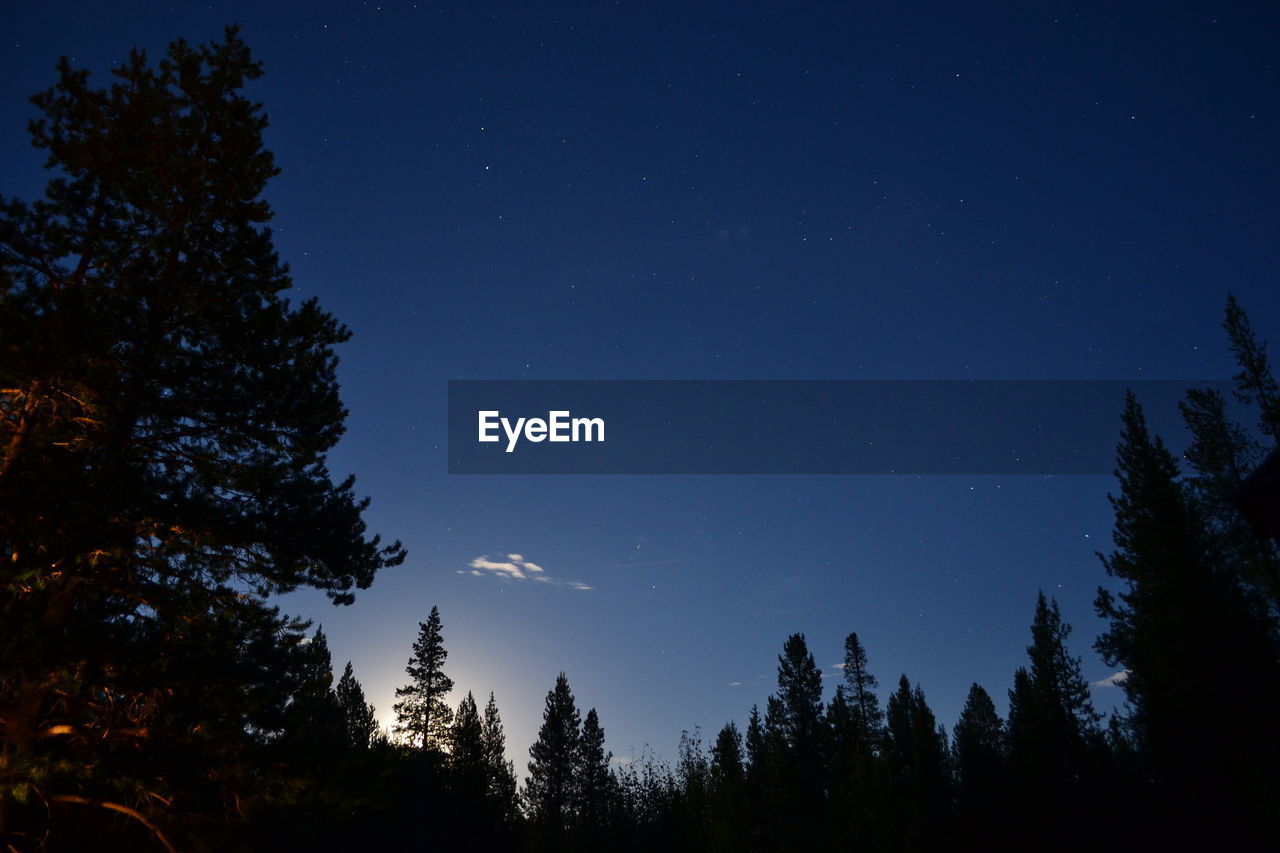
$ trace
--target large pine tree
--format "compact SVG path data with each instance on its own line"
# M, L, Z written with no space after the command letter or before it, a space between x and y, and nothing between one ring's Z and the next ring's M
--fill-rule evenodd
M1005 728L987 691L975 682L970 688L960 717L953 731L952 745L959 803L969 815L986 820L995 816L1004 789L1006 743Z
M412 654L406 668L411 683L396 689L397 702L393 707L397 717L396 732L411 744L428 751L442 751L448 743L453 713L446 698L453 687L453 681L442 670L448 653L443 644L442 627L438 607L433 606L427 621L419 624L419 634L413 645Z
M883 792L877 774L877 752L882 737L883 715L875 690L879 686L876 677L869 671L866 652L855 632L846 637L844 649L843 683L839 685L827 711L830 733L827 763L829 778L830 813L833 825L839 828L839 834L857 844L872 845L875 824L883 818Z
M1271 704L1280 686L1276 658L1268 631L1229 572L1214 563L1211 538L1195 503L1181 484L1176 460L1160 439L1149 434L1141 407L1130 394L1124 412L1124 428L1118 452L1119 493L1111 498L1115 513L1114 552L1102 558L1108 574L1122 583L1118 594L1101 588L1096 601L1099 614L1111 622L1096 644L1108 664L1124 667L1129 672L1122 685L1131 707L1128 726L1145 767L1141 777L1155 780L1149 799L1208 838L1220 825L1272 830L1280 795L1275 763L1280 754L1271 723ZM1227 725L1212 725L1214 719L1227 719Z
M233 29L221 41L200 48L176 41L156 65L136 50L102 89L64 59L56 85L36 98L32 137L53 175L40 202L0 199L0 624L0 839L12 828L14 796L65 808L133 808L134 814L218 808L222 795L180 797L173 758L181 753L189 768L233 765L228 749L269 733L246 720L273 704L267 682L249 682L215 693L207 688L219 677L239 679L281 657L291 642L265 596L302 587L318 588L343 605L404 553L367 535L351 480L332 481L325 456L344 430L334 350L350 333L313 301L289 301L290 275L273 248L263 188L277 170L261 139L266 115L241 90L262 71ZM202 786L223 774L191 774ZM234 792L242 804L254 801L244 788Z
M326 635L318 626L313 635L299 643L294 650L296 662L293 668L294 678L285 724L285 735L290 742L308 749L328 749L344 738L345 728L342 710L333 688L332 661Z
M1233 295L1228 295L1223 328L1227 331L1229 347L1240 369L1234 376L1235 395L1243 402L1255 405L1258 413L1260 431L1272 439L1272 450L1280 440L1280 387L1270 367L1266 343L1258 340L1247 315Z
M364 750L370 747L379 735L375 707L366 701L362 687L355 676L352 663L348 661L336 688L336 694L342 714L347 743L352 748Z
M583 843L589 849L597 849L603 841L608 830L614 810L615 792L615 781L610 771L612 753L605 749L605 735L595 708L590 708L584 718L574 762L575 820Z
M1256 430L1242 426L1228 415L1225 398L1215 389L1191 390L1180 407L1193 441L1184 454L1191 469L1184 481L1196 510L1203 521L1216 570L1241 587L1263 619L1270 622L1274 634L1280 621L1280 552L1273 543L1260 537L1232 503L1243 480L1262 464L1268 453L1276 453L1280 436L1280 387L1271 371L1265 342L1257 340L1247 316L1234 297L1229 297L1223 327L1241 370L1234 376L1234 392L1238 401L1255 407Z
M478 707L470 690L461 701L453 718L448 744L449 748L449 766L453 783L461 801L483 812L488 791L489 761L485 743L483 726Z
M542 724L537 740L531 747L524 796L527 813L544 838L553 841L564 836L571 823L575 801L574 772L578 762L581 734L581 720L566 676L562 671L546 698Z
M1102 718L1093 707L1087 680L1083 677L1081 659L1071 654L1066 643L1072 629L1062 618L1057 602L1039 592L1031 628L1032 642L1026 649L1029 657L1032 695L1041 708L1044 722L1051 729L1045 733L1066 776L1081 774L1082 753L1099 738L1098 722Z
M1091 815L1105 762L1105 742L1098 724L1100 716L1093 707L1088 684L1082 674L1080 658L1071 655L1066 643L1072 629L1062 618L1057 602L1038 594L1031 630L1032 642L1027 648L1031 668L1018 670L1010 703L1009 726L1009 769L1014 820L1023 843L1062 849L1076 849L1087 841L1079 815Z
M824 749L826 736L821 674L803 634L797 633L788 638L778 659L778 723L784 744L790 786L807 809L824 795Z
M936 846L942 837L949 804L949 763L946 736L939 726L920 685L913 689L905 673L901 678L897 689L889 698L886 709L883 747L889 786L897 813L890 822L890 832L900 833L899 843L910 849Z
M513 762L506 759L506 740L502 720L492 691L485 708L482 723L485 754L488 771L488 793L498 820L506 825L512 823L518 814L517 781Z
M856 632L851 632L845 640L843 673L846 696L851 710L852 734L858 743L870 751L878 737L883 717L875 691L879 686L876 678L868 669L867 656Z

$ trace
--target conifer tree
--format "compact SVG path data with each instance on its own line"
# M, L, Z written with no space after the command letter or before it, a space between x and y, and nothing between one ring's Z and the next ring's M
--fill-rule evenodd
M1187 818L1195 817L1206 834L1223 821L1258 828L1277 793L1275 740L1256 736L1269 728L1270 699L1280 690L1276 659L1269 635L1230 576L1213 565L1209 537L1194 504L1178 480L1178 465L1161 440L1149 434L1141 408L1130 394L1124 412L1124 428L1118 452L1119 493L1111 498L1116 516L1113 553L1102 558L1108 574L1124 584L1118 594L1100 588L1095 606L1111 624L1095 644L1107 663L1129 671L1122 685L1132 710L1127 722L1147 777L1159 786L1149 797ZM1205 725L1220 715L1232 721L1227 727Z
M376 713L374 706L366 702L365 695L359 682L354 675L352 662L348 661L336 688L336 695L342 714L348 745L356 749L367 749L373 744L378 733Z
M467 695L462 699L453 718L448 742L449 750L448 757L452 780L462 803L475 813L484 814L488 787L489 762L484 740L483 724L473 694L469 690Z
M1062 618L1057 603L1039 593L1031 628L1032 642L1027 648L1031 668L1017 671L1010 707L1009 732L1009 764L1015 804L1013 809L1022 825L1023 843L1040 843L1046 834L1055 839L1054 844L1068 849L1087 842L1078 815L1089 814L1105 765L1105 741L1097 724L1100 719L1091 702L1088 683L1082 675L1080 658L1071 655L1065 643L1072 629Z
M946 819L949 797L949 766L946 738L918 685L913 690L905 674L887 703L884 750L890 783L900 812L896 822L904 837L900 841L911 847L935 845L940 837Z
M605 750L605 736L595 708L591 708L584 719L574 761L574 774L575 819L587 847L599 847L609 826L615 795L615 781L610 771L611 752Z
M333 482L325 458L344 430L334 350L350 333L312 300L291 301L284 293L292 280L273 248L263 190L277 170L261 139L266 115L241 90L263 72L233 28L219 42L197 47L178 40L157 64L135 50L105 88L63 59L55 86L32 99L39 114L29 128L53 175L40 202L0 199L0 605L0 717L0 839L8 839L12 796L110 809L126 797L154 818L176 798L179 778L229 785L225 801L253 802L246 775L221 774L233 750L250 747L261 730L245 728L244 719L269 705L264 681L211 692L213 680L285 663L288 642L265 627L278 619L265 597L304 587L320 589L338 604L349 604L381 567L401 562L404 551L367 535L352 480ZM174 769L174 742L202 739L202 756L182 750L188 774ZM206 803L220 817L222 798L211 794Z
M542 723L537 741L530 748L530 760L523 794L527 812L544 837L553 841L564 836L569 827L575 799L574 774L579 756L581 733L580 717L566 676L562 671L546 698Z
M730 788L740 786L744 780L743 753L743 738L735 723L729 721L719 732L711 749L710 778L712 787L718 789Z
M302 641L294 648L297 662L293 669L295 681L285 724L285 735L291 742L309 747L327 747L336 741L340 742L345 734L341 707L333 690L332 659L323 630L318 626L313 636Z
M846 639L843 673L847 698L851 711L852 733L859 743L865 743L870 750L878 737L883 717L875 691L879 682L868 670L866 653L856 633L850 633Z
M1270 367L1266 344L1258 340L1246 314L1233 295L1228 295L1224 327L1228 335L1229 347L1241 370L1234 376L1236 396L1243 402L1256 405L1259 413L1259 429L1272 438L1272 450L1280 440L1280 387Z
M762 849L778 846L778 824L785 811L783 800L786 789L786 746L780 721L782 716L781 702L775 694L767 698L765 715L761 715L758 706L753 705L749 718L745 741L747 759L746 772L748 801L753 818L753 845Z
M513 763L506 759L506 743L504 729L494 695L491 691L484 711L482 727L488 778L488 794L500 822L509 824L515 819L518 810L517 795L517 782Z
M1231 582L1239 584L1263 619L1271 623L1273 634L1280 619L1280 553L1272 543L1259 537L1231 502L1242 481L1261 465L1267 453L1276 449L1280 422L1280 396L1270 367L1265 343L1257 341L1246 314L1233 297L1228 298L1224 327L1241 370L1235 375L1235 395L1240 401L1256 406L1259 432L1268 438L1260 440L1226 414L1226 402L1217 390L1190 390L1180 408L1193 440L1184 455L1192 470L1184 481L1195 508L1204 525L1216 570Z
M1065 642L1073 629L1062 619L1057 603L1039 592L1032 625L1032 642L1027 651L1031 663L1030 674L1033 694L1051 719L1051 724L1061 731L1054 736L1080 746L1098 734L1097 724L1101 717L1093 707L1088 684L1082 673L1080 657L1070 655Z
M991 827L999 809L1005 783L1005 759L1006 745L1004 724L998 715L990 695L979 684L975 683L970 687L963 710L953 732L953 763L955 768L959 803L975 828Z
M874 826L884 815L883 787L877 775L877 753L882 736L883 716L875 690L879 684L868 668L866 653L856 633L850 633L845 640L844 650L843 683L839 685L826 712L830 732L828 759L831 819L839 834L856 846L873 846Z
M744 765L743 738L735 723L731 721L720 730L711 748L709 768L710 806L708 844L712 850L733 851L740 850L747 846L748 803Z
M406 667L406 672L411 678L410 683L396 690L396 697L402 700L393 705L398 719L396 731L410 743L429 751L440 751L447 744L452 720L452 711L446 701L446 697L453 687L453 681L442 671L448 651L444 648L438 607L433 606L427 621L419 624L419 635L413 646L413 653Z
M749 778L755 779L763 770L768 761L767 754L767 745L760 713L757 705L753 705L749 717L747 731L745 738L746 772Z
M778 712L775 716L781 736L786 765L785 785L795 797L795 808L802 811L816 807L822 799L825 785L824 762L824 747L826 739L826 724L823 711L821 674L802 634L797 633L789 637L779 658L778 677Z
M1033 739L1037 731L1043 728L1036 717L1038 707L1034 697L1030 672L1024 667L1019 667L1014 674L1013 686L1009 692L1009 709L1006 733L1009 762L1012 773L1029 775L1032 771L1021 766L1026 760L1022 757L1038 754Z

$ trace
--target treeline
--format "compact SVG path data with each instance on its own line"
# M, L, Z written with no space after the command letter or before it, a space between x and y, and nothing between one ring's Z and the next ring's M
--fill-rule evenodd
M1228 300L1225 330L1240 368L1234 393L1259 413L1256 428L1233 423L1216 391L1191 391L1182 407L1191 442L1181 465L1128 399L1118 451L1115 548L1102 559L1112 580L1095 601L1108 626L1094 648L1124 674L1125 710L1102 722L1066 641L1069 629L1052 600L1036 601L1026 667L1013 674L1006 720L977 684L950 733L940 727L921 687L903 676L884 704L859 637L847 638L843 684L828 698L802 634L788 638L779 657L777 692L708 742L687 733L673 767L653 759L614 765L595 709L582 714L563 674L550 691L523 785L518 786L494 695L453 704L439 613L421 624L395 707L396 730L383 734L349 663L337 678L323 632L278 612L270 597L302 587L320 590L343 607L405 552L367 532L352 479L333 480L325 457L344 429L334 350L350 333L313 301L288 300L289 274L273 249L263 188L277 170L260 137L267 117L241 90L262 72L234 30L210 46L176 42L156 65L135 51L102 89L64 60L55 86L33 98L32 138L54 173L39 201L0 200L0 848L7 851L312 849L639 850L939 849L1239 846L1276 837L1280 792L1275 699L1280 693L1280 558L1232 505L1280 436L1280 388L1241 308ZM1275 488L1253 479L1248 516L1275 519Z
M1013 673L1003 720L989 691L975 682L950 733L937 719L921 687L903 674L883 705L866 651L856 632L845 639L842 683L826 699L822 676L802 633L788 637L778 657L777 691L750 711L744 731L730 721L706 744L697 728L683 735L674 767L652 757L613 767L595 708L582 718L563 672L549 693L524 787L517 798L513 767L503 763L501 740L481 738L470 694L453 716L442 700L449 687L438 610L422 625L396 711L410 750L434 755L457 791L466 777L489 818L485 838L532 850L729 850L1130 849L1164 843L1176 848L1267 847L1280 829L1280 755L1275 719L1280 689L1280 562L1275 545L1256 534L1234 505L1242 479L1261 465L1280 431L1280 396L1264 351L1237 302L1229 298L1224 326L1241 368L1234 391L1260 414L1254 432L1232 422L1220 393L1193 390L1181 406L1189 434L1186 474L1161 440L1149 434L1138 400L1128 396L1117 454L1114 551L1101 557L1116 589L1099 588L1095 608L1110 624L1095 644L1127 699L1122 709L1106 718L1094 707L1079 658L1067 646L1071 630L1054 600L1038 595L1031 620L1027 664ZM480 826L445 822L463 847ZM1280 499L1273 496L1260 517L1275 512Z

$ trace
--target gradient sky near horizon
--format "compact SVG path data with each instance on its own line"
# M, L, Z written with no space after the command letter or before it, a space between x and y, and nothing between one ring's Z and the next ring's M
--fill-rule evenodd
M1090 646L1102 627L1091 605L1104 573L1094 552L1110 548L1109 477L451 476L445 472L446 381L453 379L1221 379L1234 372L1219 324L1228 290L1242 300L1261 336L1280 341L1276 199L1280 197L1280 83L1275 48L1280 12L1274 4L872 3L384 3L23 3L0 9L0 194L33 198L46 180L25 133L29 95L50 85L61 54L99 79L136 44L157 56L170 39L209 40L234 21L268 73L250 89L272 118L265 137L283 173L268 186L277 245L303 297L314 295L356 333L339 352L349 431L330 459L335 476L355 473L372 531L405 541L410 558L341 610L306 592L285 597L284 608L323 623L338 669L349 659L385 722L419 623L438 604L456 692L495 693L521 773L555 674L564 669L582 707L597 707L614 755L636 756L645 743L670 760L682 729L738 722L775 687L776 657L788 633L802 631L833 685L845 634L858 631L885 697L903 672L922 685L941 722L952 727L971 681L983 683L1003 710L1014 669L1023 663L1037 589L1058 598L1090 681L1112 675ZM1094 698L1108 708L1119 690L1099 686Z

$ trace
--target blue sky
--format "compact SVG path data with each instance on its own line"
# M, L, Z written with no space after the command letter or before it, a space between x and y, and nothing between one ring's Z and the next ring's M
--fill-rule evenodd
M438 604L457 691L495 691L521 771L556 673L565 669L581 705L598 707L612 751L629 756L646 743L671 758L681 729L743 720L772 688L778 651L789 632L805 631L820 666L838 664L845 634L859 632L885 695L903 671L920 682L943 723L953 725L970 681L983 683L1002 706L1025 647L1037 589L1058 598L1091 681L1111 674L1090 648L1100 628L1090 602L1104 575L1094 552L1110 547L1109 477L451 476L445 472L446 382L451 379L1224 379L1233 371L1219 325L1227 291L1239 296L1262 336L1277 339L1275 199L1280 193L1275 7L1042 3L940 4L384 3L233 4L163 8L144 3L52 3L14 5L0 13L0 193L32 197L43 183L39 156L26 145L27 96L49 85L60 54L100 75L135 43L157 54L172 37L207 40L236 20L268 73L251 88L272 119L265 138L283 172L269 187L276 239L302 297L315 295L356 333L339 354L349 431L330 459L334 474L356 473L371 528L408 546L408 562L384 573L353 607L335 610L307 592L286 597L285 607L323 622L339 668L349 658L385 720L420 620ZM472 565L536 563L549 583Z

